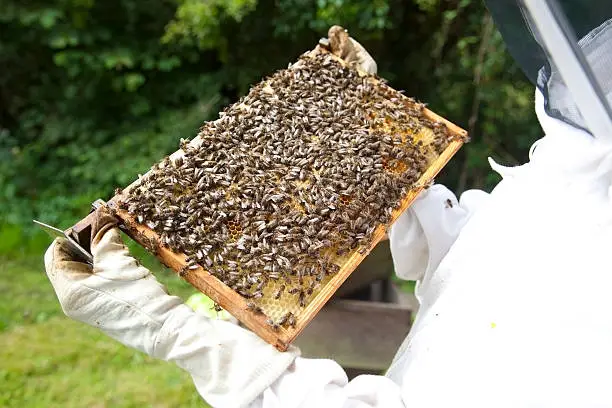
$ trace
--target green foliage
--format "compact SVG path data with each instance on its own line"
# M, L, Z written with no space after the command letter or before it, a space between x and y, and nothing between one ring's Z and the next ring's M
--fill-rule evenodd
M240 22L244 16L251 12L257 4L257 0L220 0L212 1L190 0L178 0L178 5L174 19L167 24L165 34L161 40L165 43L171 43L175 42L189 46L194 46L201 50L208 49L220 49L225 55L227 51L222 30L226 19Z
M472 143L462 150L444 172L440 180L459 192L467 188L490 188L497 180L488 167L486 157L492 155L507 165L524 162L528 146L540 133L533 112L533 91L507 53L480 0L356 0L209 0L71 0L33 1L7 0L0 15L0 172L0 252L23 250L19 243L32 241L35 248L42 240L26 228L34 217L65 227L84 216L94 198L108 198L115 187L125 186L160 158L176 149L180 138L192 138L203 121L214 118L219 109L248 91L249 86L311 49L333 23L342 25L367 48L379 64L379 73L396 88L427 103L435 111L470 131Z

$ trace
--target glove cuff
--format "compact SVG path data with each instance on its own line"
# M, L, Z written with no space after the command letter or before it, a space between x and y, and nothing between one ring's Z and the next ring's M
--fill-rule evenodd
M107 207L103 206L98 209L95 214L92 224L90 242L91 248L94 249L109 230L117 226L118 221L110 212ZM120 240L121 244L123 242Z

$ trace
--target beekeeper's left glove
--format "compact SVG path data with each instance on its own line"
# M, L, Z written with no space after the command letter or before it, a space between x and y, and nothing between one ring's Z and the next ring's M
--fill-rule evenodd
M91 244L94 261L93 266L73 260L66 250L65 241L58 239L50 246L45 255L45 267L63 310L69 317L100 329L110 337L159 359L173 361L191 374L199 393L213 406L234 407L246 405L262 392L293 362L299 351L292 347L286 353L281 353L252 333L234 324L220 320L209 319L193 311L177 297L169 295L166 290L147 269L142 266L131 256L122 241L118 229L110 222L99 228L93 237Z

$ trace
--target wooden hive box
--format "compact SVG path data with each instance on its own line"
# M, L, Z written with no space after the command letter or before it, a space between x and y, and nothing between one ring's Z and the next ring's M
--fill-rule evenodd
M420 126L414 134L400 136L421 143L427 151L428 166L418 180L403 197L391 214L389 223L376 225L367 246L356 248L347 254L336 256L333 262L340 268L336 273L325 278L309 298L307 304L303 307L286 303L278 305L272 297L273 287L264 289L263 296L258 302L265 314L258 313L246 305L252 301L242 296L198 264L189 269L185 254L175 252L160 240L160 235L146 225L138 222L120 203L139 184L138 180L125 188L107 202L109 208L122 223L122 228L129 236L155 255L162 263L176 272L193 286L208 296L256 334L282 351L297 337L341 285L375 246L385 235L387 229L410 205L422 190L431 184L434 178L468 138L465 131L429 110L423 107L420 116L429 123L444 126L447 139L442 144L434 139L434 132L429 128ZM395 100L399 100L408 109L414 109L415 102L389 87L379 78L360 73ZM267 321L267 315L278 315L289 310L295 315L295 326L272 327ZM314 58L321 55L328 56L344 66L345 62L332 54L324 47L319 46L305 55L301 58ZM73 227L74 231L83 230L92 217L88 217ZM170 160L175 160L185 154L182 149L170 155ZM203 142L199 136L190 141L190 146L199 146ZM393 128L393 118L390 118L389 130ZM148 173L141 177L147 178Z

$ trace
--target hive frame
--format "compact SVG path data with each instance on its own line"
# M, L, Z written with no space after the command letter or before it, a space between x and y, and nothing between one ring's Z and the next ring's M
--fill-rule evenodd
M399 207L392 212L390 224L377 226L373 234L370 246L362 254L357 250L353 251L337 273L316 293L300 313L296 315L296 327L282 327L274 328L266 323L266 316L247 309L247 300L201 267L180 275L193 286L206 295L235 317L245 326L281 351L285 351L291 342L296 338L367 255L384 237L387 229L411 204L423 189L432 183L434 178L460 148L467 139L467 132L444 118L425 108L423 112L425 117L434 122L439 121L446 125L451 136L449 144L440 155L436 157L419 179L415 187L404 196ZM136 185L137 180L108 201L107 205L122 222L122 229L134 240L151 252L167 267L178 273L186 270L186 256L175 252L160 244L159 236L151 229L137 222L126 210L119 208L119 201ZM91 222L92 214L75 225L72 230L83 230ZM310 54L330 52L318 45ZM178 150L169 157L175 159L183 155L183 150ZM189 143L196 147L202 140L198 136ZM343 60L334 56L339 62L346 64Z

